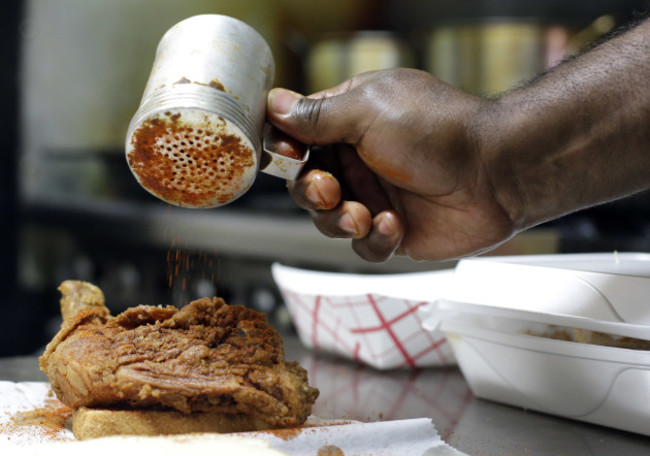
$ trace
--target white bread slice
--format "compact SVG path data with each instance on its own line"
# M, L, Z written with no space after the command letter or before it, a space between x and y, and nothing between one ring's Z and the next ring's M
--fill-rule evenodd
M184 414L177 411L136 410L122 410L100 409L81 407L74 412L72 420L72 430L75 437L80 440L84 440L117 435L131 435L150 436L207 432L217 433L244 432L269 429L269 425L248 415L238 414L201 413Z

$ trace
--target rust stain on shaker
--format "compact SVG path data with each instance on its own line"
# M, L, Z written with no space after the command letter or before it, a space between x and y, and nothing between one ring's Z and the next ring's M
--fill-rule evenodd
M207 83L196 81L192 81L185 77L182 77L173 84L195 84L212 88L225 93L228 92L223 84L216 78L212 80Z
M132 134L131 141L133 148L128 155L127 161L143 187L163 200L180 206L203 208L229 202L234 198L245 171L254 165L254 151L237 136L219 129L220 125L209 124L184 123L180 113L165 112L142 123Z
M226 90L222 83L217 79L213 79L215 80L210 81L208 85L210 87L223 92L226 92Z
M318 449L317 456L345 456L344 452L343 451L340 447L333 445L324 445Z

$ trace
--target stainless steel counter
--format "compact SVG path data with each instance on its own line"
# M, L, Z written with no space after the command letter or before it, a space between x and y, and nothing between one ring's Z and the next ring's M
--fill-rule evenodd
M304 348L295 337L285 337L287 359L299 361L309 371L310 382L322 392L312 412L320 418L378 421L426 417L431 418L443 439L451 445L472 456L526 455L535 456L549 455L566 456L603 456L618 455L633 456L650 454L650 438L638 435L519 409L475 398L458 369L450 368L381 372L333 357L316 354ZM0 379L18 381L46 381L44 375L39 371L36 357L0 358Z

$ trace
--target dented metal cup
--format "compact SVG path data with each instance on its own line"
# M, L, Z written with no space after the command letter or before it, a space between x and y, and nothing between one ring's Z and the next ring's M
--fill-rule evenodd
M265 127L266 97L274 78L274 60L268 44L254 29L237 19L220 15L200 15L183 20L168 30L159 43L154 64L139 107L130 123L126 140L126 153L128 164L139 183L152 194L171 204L194 208L209 208L227 204L245 193L253 183L259 168L284 179L295 179L307 157L292 159L275 153L271 150L263 151L262 137Z

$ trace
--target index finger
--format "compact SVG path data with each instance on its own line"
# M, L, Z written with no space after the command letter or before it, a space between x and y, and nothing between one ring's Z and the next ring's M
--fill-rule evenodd
M338 181L331 173L317 169L312 169L295 181L288 181L287 186L290 195L296 204L303 209L314 210L330 210L337 206L341 200L341 187Z

